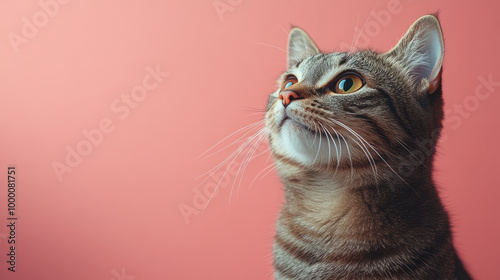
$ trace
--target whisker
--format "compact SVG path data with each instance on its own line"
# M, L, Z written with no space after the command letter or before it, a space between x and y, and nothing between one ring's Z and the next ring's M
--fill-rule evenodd
M362 139L362 137L352 129L346 125L334 119L329 118L337 124L341 126L353 134L360 142L360 144L351 137L350 138L357 144L358 144L367 157L374 173L375 179L376 181L378 177L377 173L378 174L376 165L375 161L373 157L364 143L367 140Z
M318 122L318 123L322 128L325 133L326 138L328 146L328 162L327 167L328 169L331 162L331 156L330 143L328 135L326 132L326 130L322 124L320 123L322 122Z
M218 191L220 184L226 175L229 169L232 165L241 152L241 149L240 151L236 150L232 155L236 152L238 152L233 158L229 165L226 168L224 173L219 180L219 181L216 186L216 187L210 196L202 211L202 213L204 213L215 193ZM199 185L200 185L216 172L221 168L219 167L206 177ZM231 157L230 155L224 162L229 161ZM222 164L223 166L223 163L222 163L218 165L220 166Z
M200 182L200 185L210 176L217 171L228 161L232 158L238 153L245 148L246 147L244 147L249 140L250 137L245 140L242 141L246 141L241 145L234 151L223 161L213 168L201 175L197 177L197 179L201 178L210 173L204 180Z
M288 38L289 34L289 30L288 32L281 24L278 24L283 31L286 35Z
M360 135L353 131L355 133L374 151L384 163L388 166L391 171L395 174L404 182L416 193L416 192L410 184L396 172L392 166L385 160L375 148L362 137ZM339 125L346 126L346 125L340 122L335 120Z
M251 136L241 145L229 156L221 163L217 166L213 168L209 171L204 174L203 176L212 171L209 175L207 175L205 179L201 181L199 185L200 185L213 175L216 172L229 161L231 160L230 164L226 167L224 174L221 177L216 187L209 198L205 206L202 211L202 213L203 213L209 204L215 193L218 191L220 184L225 177L229 169L232 165L236 159L248 146L258 136L260 132L265 131L265 127L258 132L252 136Z
M250 107L242 106L241 111L245 111L262 112L267 113L267 109L263 108L258 108Z
M377 172L376 164L373 158L367 149L367 148L362 146L362 144L364 145L359 138L360 142L357 141L353 138L349 136L348 136L353 142L359 146L367 158L369 162L371 168L373 172L375 179L378 177ZM361 141L361 145L360 143Z
M405 143L404 142L399 140L400 139L396 139L397 142L404 148L419 162L428 170L431 171L431 169L424 164L425 163L421 161L413 152L408 149L409 146Z
M340 139L339 136L343 139L347 149L349 158L351 165L351 179L353 175L353 168L351 155L350 153L348 144L343 135L335 130L335 128L329 124L325 124L327 125L334 131L337 137L337 139ZM342 156L342 147L340 141L339 143L339 147L340 153L339 151L340 157L341 160ZM340 163L338 161L337 167L335 172L339 171L338 170L338 167Z
M337 157L337 164L336 169L335 173L336 171L337 173L338 167L340 164L339 154L337 146L335 142L335 140L328 130L320 123L320 124L324 129L327 134L327 139L328 141L328 136L329 134L331 138L334 145ZM330 158L329 156L329 160L330 162Z
M339 142L337 154L337 165L335 173L338 171L338 168L340 164L340 160L342 159L342 147L340 142ZM339 139L339 135L335 129L333 128L332 128L336 135L337 139ZM336 141L334 141L334 142L337 151L337 149Z
M271 158L272 154L273 153L269 153L269 154L265 162L266 165L268 163L270 158ZM271 148L268 148L266 151L266 152L271 150Z
M354 45L354 41L358 27L360 17L359 13L358 16L356 26L354 30L354 31L352 39L351 46L348 53L351 54L352 54L353 49Z
M261 116L261 117L266 115L267 112L256 112L248 114L249 116L253 116L257 115Z
M253 157L256 158L270 151L271 149L272 148L267 148L267 149L258 154ZM271 154L267 157L269 158L269 157Z
M322 137L320 132L319 137L319 141L318 150L314 160L313 159L313 164L315 164L319 154L321 146L321 139ZM313 124L315 125L315 132L318 129L316 125L317 124Z
M250 132L250 130L260 125L264 125L265 124L265 120L261 120L256 122L239 129L236 131L225 137L217 143L203 153L198 157L198 159L207 158L231 146ZM233 142L225 147L219 150L204 157L203 156L227 139L236 134L240 132L245 130L249 130L243 134L243 135Z
M358 42L365 27L371 17L374 12L375 8L377 7L380 2L380 0L378 0L376 4L370 13L370 14L364 24L361 30L358 35L358 37L354 45L353 51L355 50Z
M273 164L275 163L271 163L271 164L264 168L258 173L250 184L248 188L249 189L251 188L256 181L260 181L261 180L266 176L273 170L274 170L275 165ZM266 173L259 179L259 176L266 171Z
M314 144L316 140L317 136L318 133L316 129L314 131L315 132L315 136L311 145L315 145ZM316 126L314 123L315 127L316 128Z
M349 147L349 145L346 140L342 134L340 134L340 135L344 141L344 142L346 145L347 150L349 158L351 170L351 178L353 178L354 174L352 159Z
M269 47L276 49L277 49L286 53L288 52L284 49L280 47L265 43L261 42L252 42L254 43Z
M239 195L239 190L243 176L243 175L250 160L263 139L265 138L266 128L262 128L256 135L256 136L251 143L252 146L247 153L243 159L242 163L239 167L231 188L230 196L229 200L231 201L233 191L235 184L238 179L238 175L239 177L239 181L237 189L237 198ZM241 176L240 174L241 171Z
M338 154L340 155L340 158L342 158L342 147L339 141L339 150ZM331 127L334 132L336 135L337 139L339 139L339 133L332 127Z
M252 160L263 154L264 153L261 153L256 156L254 156L255 153L257 149L260 145L262 141L265 137L267 135L263 134L260 138L255 141L254 149L248 153L249 155L245 161L244 159L243 168L239 179L236 195L238 199L239 195L240 188L244 174L251 160ZM237 179L237 175L235 178L235 182L234 180L232 189ZM231 196L230 194L230 198L231 200Z

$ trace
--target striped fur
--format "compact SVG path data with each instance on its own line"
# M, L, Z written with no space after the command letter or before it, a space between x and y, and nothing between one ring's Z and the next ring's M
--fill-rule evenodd
M443 106L441 87L442 39L439 23L434 16L424 16L415 23L395 48L385 54L367 50L350 53L321 53L305 32L296 28L290 33L289 48L289 68L278 81L279 89L269 96L266 124L277 169L285 188L285 202L276 226L274 249L275 279L456 279L471 279L461 264L453 245L449 219L441 203L432 179L432 170L435 147L442 126ZM352 71L364 79L365 85L356 92L345 94L331 92L331 85L338 77ZM280 97L285 81L291 74L299 81L286 89L296 93L301 98L286 104Z

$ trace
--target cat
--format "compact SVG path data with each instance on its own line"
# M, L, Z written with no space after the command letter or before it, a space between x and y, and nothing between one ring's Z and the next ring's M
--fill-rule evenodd
M279 176L284 186L285 201L277 222L273 250L275 279L471 279L462 264L453 245L449 218L440 200L432 178L433 158L443 119L443 104L441 78L444 53L443 35L436 15L426 15L416 21L393 49L383 54L368 50L342 52L322 53L305 31L296 27L290 31L288 45L288 70L278 79L278 89L269 96L265 120L269 143Z

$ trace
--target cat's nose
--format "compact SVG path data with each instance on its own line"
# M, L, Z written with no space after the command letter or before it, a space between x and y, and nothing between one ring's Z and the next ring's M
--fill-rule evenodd
M292 101L297 99L301 99L300 95L293 91L289 90L285 90L281 92L279 96L279 99L283 100L283 104L285 107L289 105Z

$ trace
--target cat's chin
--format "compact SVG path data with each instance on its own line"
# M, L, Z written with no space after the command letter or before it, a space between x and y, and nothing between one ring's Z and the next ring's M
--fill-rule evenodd
M344 144L334 135L328 135L321 133L315 131L303 124L288 118L283 121L280 134L281 138L280 145L289 157L305 165L329 164L337 161L336 155L338 150L345 149Z

